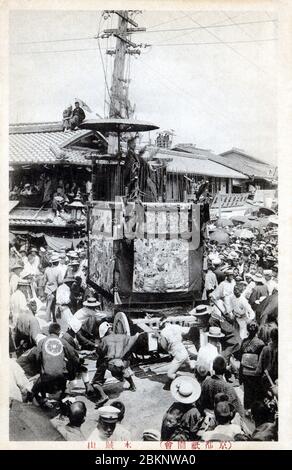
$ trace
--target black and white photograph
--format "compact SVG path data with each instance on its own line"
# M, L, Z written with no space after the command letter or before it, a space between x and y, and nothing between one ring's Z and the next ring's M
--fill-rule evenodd
M5 247L8 263L6 275L10 301L6 317L9 336L9 399L7 403L10 443L26 443L27 448L40 442L69 441L81 449L133 449L149 445L166 450L224 449L261 442L278 442L281 425L278 408L281 404L278 350L278 335L285 326L278 321L279 251L278 134L278 47L279 19L277 9L249 8L243 3L242 8L194 9L135 10L69 9L17 9L9 11L9 115L7 156L9 245Z

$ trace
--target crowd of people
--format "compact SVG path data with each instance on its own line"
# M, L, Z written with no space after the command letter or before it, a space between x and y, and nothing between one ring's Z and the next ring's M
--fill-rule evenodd
M204 440L277 440L278 424L277 404L278 388L278 311L277 246L276 230L267 224L247 238L239 238L231 221L223 230L229 239L214 236L220 225L219 219L215 224L209 224L204 250L203 291L201 303L188 313L202 322L186 328L173 323L166 314L161 317L157 328L151 331L161 349L173 359L167 365L167 378L164 389L173 395L174 402L161 418L161 430L147 429L139 438L143 440L184 441ZM88 258L86 242L81 242L75 250L67 249L55 251L48 247L22 246L16 241L10 245L10 317L9 340L11 361L10 374L10 402L28 402L46 412L54 410L55 415L51 422L65 440L84 440L101 441L130 439L131 429L124 424L125 406L123 402L115 401L109 404L109 397L104 389L107 374L128 385L127 389L135 393L137 388L132 363L132 352L145 333L138 332L131 336L114 332L113 314L103 308L103 301L87 283ZM88 418L87 400L74 399L72 392L78 378L83 382L83 397L96 403L96 427L90 434L83 431ZM86 360L89 356L96 361L94 374L90 377Z
M36 197L38 198L37 202L44 208L51 208L54 215L62 217L67 221L71 219L70 210L70 204L77 201L82 205L91 200L92 194L92 187L91 178L88 177L87 181L79 181L78 184L74 180L70 182L63 179L57 179L46 173L42 173L41 175L36 176L34 180L25 177L17 184L13 185L9 195L10 200L14 200L21 201L24 196L26 199Z

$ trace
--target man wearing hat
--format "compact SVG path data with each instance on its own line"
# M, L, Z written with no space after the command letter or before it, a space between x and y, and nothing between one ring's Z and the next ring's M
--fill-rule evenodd
M58 285L62 283L62 274L59 268L59 256L54 254L51 258L51 265L45 269L44 273L45 289L45 293L47 296L46 310L47 314L47 321L51 321L51 315L53 315L53 319L55 319L55 300L56 292Z
M74 316L75 319L79 321L82 326L85 323L89 317L95 316L99 316L99 311L98 313L97 308L101 305L99 301L94 297L90 297L82 303L83 307L76 312Z
M203 297L202 295L203 300L204 298L208 299L210 294L218 287L218 283L216 275L214 273L214 268L212 262L207 261L207 271L205 277L204 288Z
M105 441L109 440L113 433L116 427L116 425L119 419L120 410L118 408L111 406L103 406L98 409L98 420L96 429L94 430L88 438L89 441L98 442Z
M176 441L180 440L189 441L196 440L198 431L202 422L201 415L195 404L201 393L201 388L196 379L190 376L182 375L184 376L179 376L172 382L170 390L175 401L167 411L163 418L161 430L161 441L169 440Z
M253 278L254 282L255 282L255 286L250 296L249 301L250 304L254 311L256 311L258 303L259 300L268 296L269 294L267 286L265 285L265 281L263 276L261 274L257 273L256 273Z
M197 358L196 367L204 367L209 373L213 373L213 361L220 353L222 349L220 341L225 335L221 331L220 327L211 326L206 334L208 341L206 345L202 345L199 350Z
M271 295L272 295L273 291L278 288L278 284L277 283L273 278L273 273L271 269L267 269L269 270L264 270L264 273L265 283L268 289L268 294Z
M9 287L10 295L12 295L17 289L18 283L20 280L20 273L21 273L23 269L23 265L19 262L16 262L12 267L11 269L12 273L11 278L10 276Z
M228 269L225 273L225 280L221 282L218 286L211 294L211 298L215 299L214 300L218 299L222 299L225 305L227 310L230 310L230 299L233 294L233 290L235 283L234 277L232 269Z
M251 307L251 306L246 298L243 294L238 284L234 286L234 293L231 299L231 312L235 319L237 327L239 328L239 333L241 340L245 339L248 335L247 328L247 324L251 322L255 317L255 313Z
M26 296L22 290L22 286L25 286L25 288L30 286L30 282L28 280L20 279L17 284L17 288L10 297L10 322L12 326L15 326L18 317L20 312L25 309L27 308L27 300Z

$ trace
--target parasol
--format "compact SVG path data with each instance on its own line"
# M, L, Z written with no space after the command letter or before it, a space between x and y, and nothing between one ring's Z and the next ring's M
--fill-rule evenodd
M219 229L217 229L217 230L210 234L210 240L215 241L217 241L218 244L228 244L229 242L229 237L228 233L223 230Z
M235 236L239 238L248 239L254 238L254 234L249 230L245 228L241 229L237 229L234 233Z
M152 130L159 129L159 126L149 122L143 121L124 119L115 119L109 118L107 119L102 119L98 120L96 119L86 120L82 122L79 126L79 128L84 129L88 129L103 132L113 132L119 134L123 133L142 132L147 132Z
M268 216L271 215L275 215L275 211L271 209L265 207L261 207L258 211L258 214L263 214Z
M232 219L232 221L237 223L241 223L243 224L248 221L247 217L241 216L234 216L230 218Z
M268 217L268 224L278 225L278 216L274 215L270 215L272 216Z
M233 226L234 225L231 219L227 219L221 218L223 219L218 219L216 222L217 227L222 227L222 228L230 226Z

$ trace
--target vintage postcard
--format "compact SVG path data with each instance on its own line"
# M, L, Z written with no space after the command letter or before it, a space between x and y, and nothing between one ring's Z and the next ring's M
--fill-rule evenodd
M93 2L1 1L1 23L1 352L0 449L92 449L100 459L107 459L105 451L145 449L173 452L208 450L291 449L291 259L291 64L292 7L290 1L217 1L106 2Z

